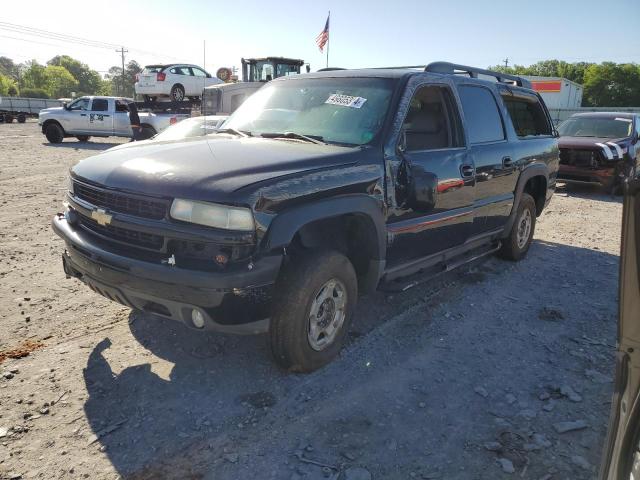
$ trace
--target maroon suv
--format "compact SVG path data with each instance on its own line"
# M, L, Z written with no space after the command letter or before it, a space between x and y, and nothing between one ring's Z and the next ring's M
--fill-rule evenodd
M601 112L576 113L559 126L560 169L557 178L568 183L583 183L598 184L613 191L618 187L622 179L635 175L640 157L640 148L637 147L640 130L640 120L637 114L631 113Z

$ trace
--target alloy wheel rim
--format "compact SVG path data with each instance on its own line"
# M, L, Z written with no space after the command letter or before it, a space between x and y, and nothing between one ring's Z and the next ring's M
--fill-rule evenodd
M530 209L525 209L522 214L520 218L518 223L517 234L517 244L520 249L524 248L528 241L531 233L532 221L532 217Z
M332 344L344 323L347 301L347 293L345 285L338 279L332 278L322 285L315 296L311 305L308 318L308 340L311 348L317 351L323 350Z

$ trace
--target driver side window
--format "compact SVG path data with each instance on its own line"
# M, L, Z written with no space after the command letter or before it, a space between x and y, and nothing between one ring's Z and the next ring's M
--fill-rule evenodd
M69 105L69 110L75 111L80 110L87 110L89 105L89 99L87 98L80 98L74 102Z
M415 151L434 150L461 147L462 143L459 138L460 126L459 116L453 102L449 88L436 86L423 86L416 91L410 103L409 108L403 123L401 133L401 143L404 150L409 151Z

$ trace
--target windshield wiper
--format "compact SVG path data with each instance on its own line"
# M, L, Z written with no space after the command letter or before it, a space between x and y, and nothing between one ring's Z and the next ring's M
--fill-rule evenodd
M228 133L244 137L248 137L252 136L250 132L246 132L238 130L234 128L223 128L225 129L220 129L215 132L216 133Z
M322 136L314 135L305 135L294 132L288 131L289 132L277 133L262 133L261 136L265 138L287 138L303 140L312 143L317 144L326 145L326 141L325 143Z

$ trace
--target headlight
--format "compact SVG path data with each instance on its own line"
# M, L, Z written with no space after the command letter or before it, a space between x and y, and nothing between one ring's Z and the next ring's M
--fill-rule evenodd
M251 210L246 208L228 206L203 202L180 199L175 199L172 204L170 211L171 218L178 220L218 228L231 230L250 231L254 230L254 220Z

